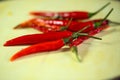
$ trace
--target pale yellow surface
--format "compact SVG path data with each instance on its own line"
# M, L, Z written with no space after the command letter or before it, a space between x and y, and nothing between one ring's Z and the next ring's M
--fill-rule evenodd
M40 33L39 32L33 29L29 29L13 30L13 27L22 22L29 19L33 17L28 14L31 11L39 10L59 11L80 10L84 10L93 12L94 11L98 9L105 4L110 1L111 5L97 15L92 18L103 18L111 8L114 8L114 10L110 16L109 17L111 20L120 22L120 2L115 1L111 0L14 0L16 1L10 0L12 1L0 2L0 80L101 80L111 78L120 75L120 26L112 26L108 29L101 33L100 34L103 40L102 41L94 40L88 40L78 47L79 48L79 52L81 55L85 54L83 58L83 62L79 63L74 55L70 50L65 50L67 51L60 50L52 52L46 52L46 54L39 54L27 56L19 59L13 62L9 61L10 57L23 48L27 47L26 46L6 47L2 47L5 42L5 41L15 37L27 34L38 33Z

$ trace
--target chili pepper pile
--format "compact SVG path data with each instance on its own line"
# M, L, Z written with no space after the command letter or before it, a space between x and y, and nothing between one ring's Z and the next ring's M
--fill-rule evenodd
M3 45L6 46L11 46L26 45L30 45L30 46L18 52L9 59L12 61L13 61L18 58L24 56L31 54L38 53L36 52L41 52L54 51L59 49L63 47L64 46L68 46L73 49L76 54L78 60L80 61L80 57L79 59L76 45L77 46L83 42L87 39L92 38L100 40L102 39L94 36L94 35L109 27L110 26L108 26L111 21L107 19L107 18L113 10L113 7L106 16L102 19L98 19L86 21L81 21L84 19L88 19L94 15L95 15L109 5L110 3L105 4L102 8L97 11L93 13L86 12L82 11L61 12L30 12L30 15L34 15L36 17L32 19L19 24L13 29L28 28L33 28L38 30L43 33L37 34L33 34L20 36L16 38L6 41L7 42Z

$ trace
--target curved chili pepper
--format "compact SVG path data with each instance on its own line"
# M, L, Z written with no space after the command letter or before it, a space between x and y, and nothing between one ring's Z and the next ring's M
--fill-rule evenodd
M35 53L40 52L44 52L57 50L61 48L66 44L69 43L70 40L73 39L77 38L80 34L77 34L80 32L75 32L77 33L74 33L70 36L66 38L62 38L57 40L52 41L48 41L41 43L36 44L26 48L18 52L14 55L12 56L10 60L12 61L20 57Z
M77 35L78 38L77 33L75 37L75 35L72 34L70 37L66 38L58 39L59 40L49 41L45 42L36 44L28 47L24 49L23 49L15 54L15 55L12 56L10 60L12 61L20 57L35 53L40 52L44 52L57 50L61 48L70 41L71 38L76 38Z
M97 26L99 25L94 25L102 21L104 19L97 19L84 22L71 21L70 24L69 23L69 21L67 20L45 20L43 21L42 19L38 18L35 19L33 19L26 22L20 24L15 27L15 29L22 28L32 27L33 28L43 32L48 32L57 31L61 31L67 29L74 32L79 30L86 26L90 26L91 29L93 29ZM110 21L111 20L104 20L101 25L108 25ZM68 26L65 25L69 24Z
M48 32L58 31L62 28L60 26L56 25L51 25L54 23L51 23L51 21L45 20L39 18L35 19L37 18L33 19L32 19L23 23L20 24L13 28L16 29L23 28L27 28L31 27L37 30L41 31L45 33ZM61 22L64 24L67 24L65 23ZM52 22L53 22L54 21L52 21ZM59 20L59 22L60 22L60 21ZM62 24L61 23L61 25L62 25Z
M13 61L16 59L21 57L24 56L35 53L40 52L44 52L57 50L64 46L65 44L64 40L63 39L59 39L59 40L47 42L36 44L26 48L18 52L14 55L12 56L10 60Z
M44 32L44 33L48 32L57 31L61 31L67 29L67 25L71 25L72 26L73 25L74 27L74 25L82 23L82 22L73 21L65 20L47 20L39 18L36 18L32 19L23 23L20 24L15 27L14 28L14 29L27 28L31 27L40 31Z
M62 31L60 32L53 32L38 34L36 34L24 35L10 40L5 43L4 46L9 46L22 45L28 45L40 43L50 41L58 40L59 39L68 37L72 35L72 32L68 31Z
M10 60L13 61L18 58L24 56L31 54L33 54L39 52L44 52L57 50L61 48L65 45L68 44L71 39L74 39L82 35L81 33L77 32L75 33L74 33L70 36L68 38L64 38L52 41L49 41L41 43L36 44L26 48L18 52L14 55L12 56Z
M76 20L79 19L86 19L90 18L98 13L110 4L110 2L106 4L101 8L95 12L93 13L82 11L78 11L64 12L31 12L30 14L32 15L46 17L52 19L71 19L71 18Z

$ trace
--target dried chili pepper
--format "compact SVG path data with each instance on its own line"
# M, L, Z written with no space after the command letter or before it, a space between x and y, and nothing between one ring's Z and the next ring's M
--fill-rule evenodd
M64 12L31 12L30 14L32 15L45 17L46 19L46 17L52 19L68 19L72 18L76 20L78 19L78 20L82 19L86 19L90 18L98 13L110 4L110 2L106 4L101 8L97 11L93 13L82 11L78 11Z
M51 32L39 34L35 34L25 35L12 39L7 41L4 45L5 46L9 46L22 45L28 45L40 43L48 41L52 41L57 40L59 39L68 37L72 35L72 32L68 31L61 31L59 32Z

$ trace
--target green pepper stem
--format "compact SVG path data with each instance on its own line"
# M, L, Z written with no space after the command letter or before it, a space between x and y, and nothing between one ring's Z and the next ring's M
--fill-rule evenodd
M90 26L87 26L77 32L73 33L72 36L71 36L67 38L65 38L63 39L65 44L68 43L71 38L75 39L76 38L80 36L81 34L81 36L88 35L87 33L79 33L81 32L89 27Z
M103 40L101 38L93 36L88 35L90 34L85 33L81 33L81 32L89 27L90 26L87 26L77 32L73 33L72 36L68 37L69 38L64 38L63 40L66 45L70 40L71 39L75 39L79 37L80 36L84 36L96 39L101 40Z
M74 18L70 18L70 19L66 26L68 28L71 23L73 19Z
M103 39L98 37L87 35L83 35L91 38L93 38L98 40L102 40Z
M76 46L72 46L74 47L71 47L73 53L74 52L78 61L81 62L82 61L78 54L78 50Z
M73 19L74 18L70 18L70 19L66 26L61 26L60 31L62 31L68 29L68 28L71 23Z
M108 20L110 24L111 23L116 25L120 25L120 22L116 22L114 21Z
M105 20L106 20L113 10L113 7L109 12L101 21L101 23Z
M97 28L106 20L113 10L113 7L104 18L99 22L94 23L95 26L93 27Z
M105 8L110 4L110 2L106 4L98 10L96 12L92 13L89 14L89 17L91 17L97 14Z

